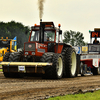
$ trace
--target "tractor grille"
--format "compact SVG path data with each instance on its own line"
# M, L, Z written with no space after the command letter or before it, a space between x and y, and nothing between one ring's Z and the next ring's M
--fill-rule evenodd
M35 43L26 43L25 46L25 51L35 51Z

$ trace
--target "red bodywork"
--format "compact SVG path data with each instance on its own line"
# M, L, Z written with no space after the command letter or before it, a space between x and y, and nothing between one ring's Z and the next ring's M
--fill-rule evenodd
M81 60L82 63L87 65L87 67L89 67L93 68L93 59L84 59L86 60ZM97 61L98 64L98 68L100 65L99 66L100 63L100 59L98 57L98 63Z
M48 29L45 29L45 31L54 31L55 34L54 41L44 41L44 43L39 43L38 41L30 41L31 38L32 31L39 31L39 27L40 27L40 25L37 25L35 26L36 28L32 29L30 33L29 39L28 42L24 43L24 55L33 55L32 52L34 52L34 56L42 56L44 54L44 52L48 52L48 43L53 43L54 44L54 47L50 49L54 49L54 51L53 52L55 52L55 53L61 53L63 48L63 44L60 43L56 43L56 34L57 34L57 31L55 27L54 28L52 28L52 25L45 25L45 27L48 27ZM25 51L25 44L29 43L29 44L35 44L35 50L32 51ZM25 52L28 52L27 54ZM60 37L58 37L59 39ZM41 50L41 51L38 50ZM41 51L42 51L42 52Z
M88 68L89 67L93 68L93 63L92 65L93 59L88 59L86 60L80 60L84 63L82 64L86 64Z

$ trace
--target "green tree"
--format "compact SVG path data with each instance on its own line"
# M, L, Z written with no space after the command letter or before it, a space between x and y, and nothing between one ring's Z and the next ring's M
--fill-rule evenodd
M9 39L13 39L16 35L18 40L17 42L18 46L18 48L22 48L24 46L24 42L27 42L28 41L28 37L29 33L30 29L28 26L25 26L21 23L13 21L7 23L1 22L0 23L0 37L6 38L7 36ZM27 32L28 34L26 34Z
M69 31L65 31L64 33L64 37L63 42L65 43L69 43L73 46L86 46L84 45L88 44L83 41L84 39L83 33L79 32L76 32L71 30Z

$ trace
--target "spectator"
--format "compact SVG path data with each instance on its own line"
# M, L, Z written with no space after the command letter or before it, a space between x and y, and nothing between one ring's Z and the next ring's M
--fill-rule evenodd
M99 40L98 42L97 37L95 37L95 41L94 39L93 44L99 44Z
M50 41L49 38L50 37L47 37L47 41Z

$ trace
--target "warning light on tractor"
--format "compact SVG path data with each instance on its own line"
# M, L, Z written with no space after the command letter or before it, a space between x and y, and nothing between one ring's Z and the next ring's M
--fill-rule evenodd
M58 24L58 27L61 27L61 24Z
M34 26L37 26L37 24L34 24Z

